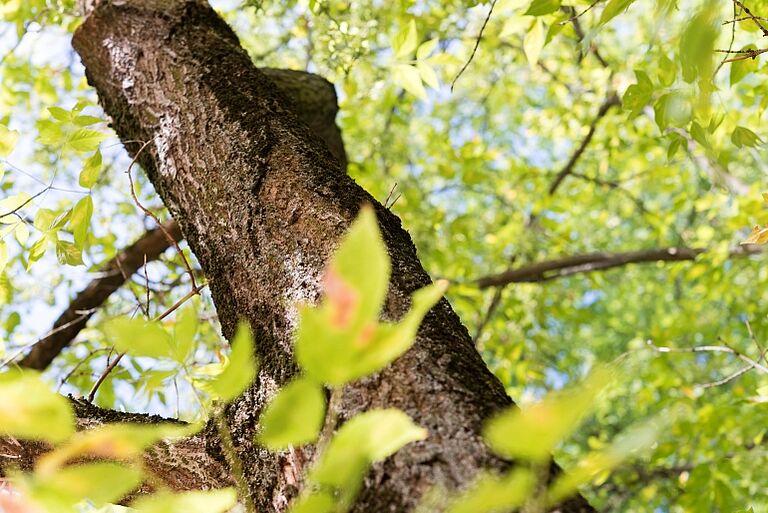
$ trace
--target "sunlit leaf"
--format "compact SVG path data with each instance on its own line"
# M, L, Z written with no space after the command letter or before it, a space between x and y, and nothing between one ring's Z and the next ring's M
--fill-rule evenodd
M80 128L70 135L67 141L68 146L77 151L82 152L88 152L96 150L101 142L109 136L105 133L90 129Z
M12 152L16 145L19 137L19 132L15 130L11 130L3 124L0 124L0 158L5 158Z
M408 64L396 64L393 68L393 81L418 98L424 99L428 96L422 82L422 79L417 68L415 66Z
M598 24L605 24L621 13L628 9L628 8L635 0L609 0L602 13Z
M447 513L491 513L501 511L512 511L524 503L530 496L536 481L535 477L531 471L526 469L512 470L508 475L483 474L474 482L469 487L457 500L453 501L447 510Z
M173 494L169 492L161 492L148 496L139 498L131 503L131 507L139 513L225 513L235 506L237 499L236 491L232 488L224 488L215 490L201 491L190 491Z
M370 464L385 459L407 444L426 438L428 432L414 424L406 414L399 410L387 409L385 410L372 410L359 415L346 422L338 431L321 457L317 465L310 473L310 481L325 487L334 488L345 493L340 499L342 503L356 494L362 479Z
M101 153L98 149L91 157L86 160L83 168L79 176L79 183L81 187L90 188L95 184L101 171L102 163L102 157Z
M408 24L406 31L399 34L398 35L393 43L393 50L394 48L396 58L404 58L410 56L416 49L418 42L418 35L415 20L411 19Z
M141 484L142 476L139 470L115 463L105 462L83 463L62 468L53 473L44 473L36 472L33 477L20 480L21 488L34 502L41 505L48 511L60 513L75 511L74 506L85 499L98 506L112 502L116 502Z
M560 8L561 0L533 0L529 7L525 12L524 15L531 16L540 16L544 15L549 14L556 11Z
M0 375L0 432L16 437L43 440L55 443L68 438L74 431L74 416L68 400L64 397L53 392L48 385L44 383L36 373L27 371L22 373L18 372L10 372Z
M585 383L566 391L552 393L539 402L523 409L513 407L491 419L485 426L484 435L487 442L496 453L509 458L520 458L540 462L545 461L550 457L552 449L575 429L592 409L597 395L609 379L607 371L595 371Z
M738 148L749 147L756 147L762 144L761 138L747 127L737 126L732 133L731 140Z
M159 322L154 322L139 318L118 317L107 321L102 326L102 330L106 335L108 343L114 346L117 351L127 353L134 356L143 356L157 358L171 358L172 352L171 337Z
M85 243L93 210L93 203L91 195L85 195L73 208L69 221L69 225L74 237L75 245L78 249L82 249Z
M532 25L523 40L523 49L529 64L531 68L534 68L538 60L545 43L545 34L542 21L538 18Z

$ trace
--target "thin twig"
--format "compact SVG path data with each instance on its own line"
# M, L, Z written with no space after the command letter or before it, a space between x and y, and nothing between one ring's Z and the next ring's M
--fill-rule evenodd
M757 369L768 375L768 367L743 354L739 351L727 345L712 345L698 346L683 348L679 348L664 346L658 346L648 339L647 344L657 352L662 353L725 353L733 355L745 362L753 368Z
M731 37L728 48L729 51L732 50L735 39L735 23L731 28ZM720 69L724 66L727 57L725 55L713 73L713 77L716 76ZM737 8L736 4L733 4L733 11L734 19L738 15Z
M582 16L596 6L601 0L594 0L594 2L584 10L581 13L573 15L573 16L563 21L559 22L559 25L564 25L570 22L572 22L576 20Z
M497 0L492 0L488 13L481 27L477 37L472 51L468 59L451 82L450 90L452 92L457 81L471 63L478 49L485 29L491 17Z
M126 171L130 185L130 193L136 205L148 216L154 220L167 239L174 247L180 256L182 260L187 273L189 275L193 291L197 291L198 287L191 267L186 257L175 238L170 234L163 224L155 214L141 204L135 193L131 170L133 166L137 161L141 153L149 144L152 140L147 140L139 149L134 156Z
M563 167L557 174L555 178L552 182L549 188L549 195L554 195L557 190L563 181L573 170L577 162L591 141L596 131L598 122L605 116L611 107L620 105L620 101L618 97L615 93L611 93L602 104L598 112L590 125L588 133Z
M768 29L765 28L758 17L754 16L752 12L739 0L733 0L734 3L742 9L757 26L762 32L764 36L768 36Z
M753 50L747 53L731 58L722 60L723 63L735 62L750 59L755 59L759 55L768 52L768 49L760 49L758 50Z
M732 24L734 24L741 21L745 21L753 19L756 19L762 21L768 21L768 18L766 18L755 16L745 16L747 17L736 18L731 20L727 20L722 22L723 25Z

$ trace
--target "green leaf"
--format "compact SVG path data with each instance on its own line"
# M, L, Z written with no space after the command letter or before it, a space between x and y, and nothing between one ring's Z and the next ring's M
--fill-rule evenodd
M291 506L288 513L335 513L338 511L336 505L336 500L331 492L321 490L310 493L304 492Z
M0 223L7 224L15 223L19 221L19 217L12 214L18 212L30 203L31 198L29 194L25 192L20 192L20 193L12 195L0 200Z
M437 76L432 66L424 62L417 62L416 67L419 73L421 80L425 83L430 87L434 89L439 89L439 81Z
M82 250L74 244L59 239L56 243L56 253L59 264L76 266L77 265L83 265L82 254Z
M654 105L655 120L659 128L662 132L670 126L680 128L688 124L691 118L691 106L689 100L681 93L673 92L664 95L659 98Z
M737 126L732 133L731 140L738 148L749 147L756 147L762 144L762 141L759 136L749 129L741 126Z
M757 71L759 62L757 59L743 59L730 63L730 76L729 74L730 85L733 86L736 84L749 74ZM757 48L754 44L750 44L741 48L742 51L752 50L756 50Z
M348 231L334 255L324 278L325 305L335 328L355 330L377 320L385 299L389 283L390 263L386 248L380 233L376 216L372 208L368 206L361 209L357 218ZM366 262L363 267L359 262Z
M437 46L439 42L439 38L433 38L423 43L419 46L417 50L416 55L417 60L423 60L429 57L429 56L434 50Z
M537 63L541 52L545 43L545 34L542 21L540 19L536 19L524 38L523 43L523 49L531 69L533 69Z
M47 249L50 240L48 236L44 236L37 241L30 247L29 252L27 257L30 265L41 258L44 254ZM29 268L29 264L27 267Z
M81 115L73 118L72 122L78 126L89 126L91 125L105 122L105 120L101 118L93 116L85 115Z
M225 513L235 506L237 499L237 494L233 488L224 488L208 491L192 491L177 493L161 492L148 496L139 498L131 503L131 507L139 513Z
M551 487L547 497L549 507L554 506L576 492L577 488L589 482L598 475L614 468L632 454L645 449L655 443L665 428L671 425L673 419L679 416L679 410L675 410L651 420L639 424L628 429L623 433L606 449L588 454L575 467L559 475Z
M48 511L75 511L74 506L87 499L96 506L117 502L140 485L142 481L141 471L115 463L105 462L79 464L66 467L49 474L36 473L31 479L23 479L21 489L36 503L41 505Z
M62 108L53 106L54 107L48 107L47 109L53 118L59 121L64 122L69 122L72 118L72 114L68 111Z
M410 56L416 49L418 42L418 35L415 20L411 19L408 24L406 31L398 33L393 42L393 48L396 58L401 59Z
M610 0L604 9L602 13L599 21L599 25L604 25L618 15L625 11L635 0Z
M0 123L0 158L5 158L12 152L16 145L19 137L19 131L11 130L4 125Z
M67 399L51 390L36 373L30 371L1 373L0 376L0 432L20 438L44 440L53 443L61 442L74 433L74 416Z
M677 66L675 62L669 58L666 54L662 53L659 59L659 72L658 74L661 84L667 87L671 86L675 82L677 74Z
M258 437L259 442L271 450L279 450L314 442L322 429L325 413L325 395L322 386L313 381L306 378L298 378L282 388L270 402L266 410L261 417L260 422L262 430Z
M75 247L81 250L84 248L93 210L93 202L90 194L83 197L75 206L72 211L69 221L69 225L74 237Z
M108 320L103 324L102 329L108 340L119 352L124 352L133 356L141 356L157 358L170 358L172 354L171 337L158 321L149 321L139 318L133 319L126 317L118 317Z
M4 241L0 240L0 275L3 272L8 262L8 254L7 245Z
M211 392L221 400L227 402L237 397L248 388L255 378L257 371L257 364L253 339L250 328L245 322L240 322L232 342L232 351L228 361L222 372L211 381L208 386Z
M392 73L393 81L415 96L420 99L427 99L427 94L422 82L421 76L418 70L415 66L408 64L396 64L392 69Z
M316 380L335 386L339 386L382 369L410 348L414 341L418 327L427 311L441 298L447 287L447 282L438 282L416 292L413 297L412 310L396 325L374 322L358 330L344 333L329 328L328 316L320 309L303 309L301 313L296 345L296 357L301 367Z
M512 511L522 505L531 494L536 483L535 477L529 469L516 469L505 475L484 474L469 486L465 492L449 506L446 513L492 513L500 511Z
M189 357L195 349L195 338L198 327L198 317L196 309L192 306L188 306L180 311L176 318L174 329L173 343L174 351L174 358L177 362L184 363Z
M16 226L15 231L14 229L16 239L22 247L25 246L30 234L29 228L27 226L25 222L19 222Z
M713 2L710 1L692 17L682 33L679 46L680 63L684 80L691 83L698 79L706 81L711 81L713 69L714 43L717 38L718 32L716 24L718 10Z
M428 432L415 424L403 411L391 409L369 411L354 417L343 425L329 443L327 449L321 456L318 464L310 473L310 481L325 487L331 487L350 495L355 494L366 471L371 464L385 459L409 443L425 439Z
M556 11L560 8L561 0L533 0L532 2L524 14L526 16L542 16Z
M109 136L106 134L92 129L80 128L70 135L67 141L67 145L76 151L85 152L95 151L101 142Z
M691 137L697 142L706 148L711 148L711 144L709 140L707 131L697 122L693 121L691 124L690 131Z
M414 293L412 309L398 325L380 324L378 318L388 287L390 264L374 212L370 207L364 207L351 227L331 261L324 280L325 297L318 308L301 308L296 344L296 359L308 375L319 382L337 386L380 370L408 349L412 343L422 318L445 291L448 283L440 282ZM366 266L360 266L358 262L365 262Z
M492 418L485 426L484 435L487 442L496 453L504 457L525 459L543 463L549 459L553 448L573 431L592 408L597 395L608 381L608 371L597 371L582 385L568 391L551 393L540 402L524 409L513 407Z
M102 155L98 149L90 158L86 160L79 177L79 185L86 188L90 188L97 182L102 166Z

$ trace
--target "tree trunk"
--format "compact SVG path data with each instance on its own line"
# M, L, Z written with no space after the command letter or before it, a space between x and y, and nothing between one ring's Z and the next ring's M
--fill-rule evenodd
M253 387L229 407L228 420L253 500L259 511L283 511L298 489L295 477L303 474L312 456L311 448L289 453L271 453L253 444L259 413L275 391L297 373L292 357L292 338L299 302L317 302L324 265L363 203L373 204L394 266L383 318L398 319L408 310L409 294L431 281L419 263L413 244L397 218L351 180L321 141L298 119L275 84L254 66L228 25L202 0L105 0L96 4L75 34L74 45L85 65L89 82L97 89L102 104L131 155L139 151L142 141L152 141L138 158L196 255L209 282L225 337L231 337L239 319L247 319L255 333L261 367ZM409 511L432 484L453 487L467 484L482 468L502 469L509 465L488 452L479 433L485 418L511 403L499 381L487 370L464 327L445 300L426 317L414 347L386 370L344 389L340 421L373 407L397 407L430 431L428 439L408 446L369 473L354 511ZM582 500L571 501L567 511L589 511Z

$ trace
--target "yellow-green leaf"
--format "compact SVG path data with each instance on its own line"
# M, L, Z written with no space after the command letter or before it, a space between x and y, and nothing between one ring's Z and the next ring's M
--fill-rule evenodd
M88 152L96 150L101 141L102 141L108 137L108 135L102 132L90 129L82 128L72 133L67 140L67 145L76 151L81 152Z
M418 70L415 66L408 64L396 64L393 68L393 80L407 91L420 99L424 99L428 96L423 85L421 77Z
M218 398L227 402L237 397L248 388L255 378L257 371L257 364L253 339L250 328L246 323L242 322L238 325L235 336L232 341L232 350L227 364L221 373L209 383L208 388Z
M237 494L233 488L224 488L215 490L201 491L191 491L178 493L164 492L159 492L149 496L142 497L131 503L131 507L139 513L225 513L235 506L237 499Z
M75 506L84 500L88 500L96 506L101 506L107 503L117 502L140 485L142 480L141 471L116 463L104 462L78 464L66 467L49 474L38 472L30 479L21 479L21 488L32 501L42 506L46 511L60 513L68 511L76 511Z
M411 19L405 32L398 34L393 44L393 50L394 48L396 58L404 58L410 56L416 48L418 43L418 35L415 20Z
M561 0L533 0L529 7L523 15L530 16L540 16L544 15L549 14L556 11L560 8Z
M271 450L279 450L314 442L322 429L325 413L325 395L323 387L317 383L306 378L300 378L293 381L280 390L270 403L260 420L261 432L258 437L259 442Z
M0 432L20 438L38 439L56 443L68 438L74 431L74 415L67 399L51 390L36 373L25 371L0 374Z
M93 202L90 194L83 197L75 206L72 211L69 221L69 225L74 237L75 246L79 249L83 249L85 244L89 226L93 210Z
M540 462L550 459L552 449L576 428L593 407L596 396L607 382L609 377L607 371L597 371L582 385L567 391L551 393L540 402L522 409L515 406L497 415L485 425L484 436L489 445L497 454L510 458L520 458Z
M86 160L83 168L79 176L79 185L86 188L90 188L97 182L102 166L102 155L98 149L91 157Z
M143 356L157 358L168 358L172 357L171 337L161 324L155 321L148 321L139 318L133 319L126 317L118 317L107 321L103 324L102 329L106 336L109 343L114 346L116 350L135 356Z
M0 158L5 158L12 152L15 147L19 137L19 133L15 130L11 130L3 124L0 124Z
M523 45L524 52L531 68L534 68L538 61L541 52L545 43L545 34L542 21L540 19L536 19L524 38Z

